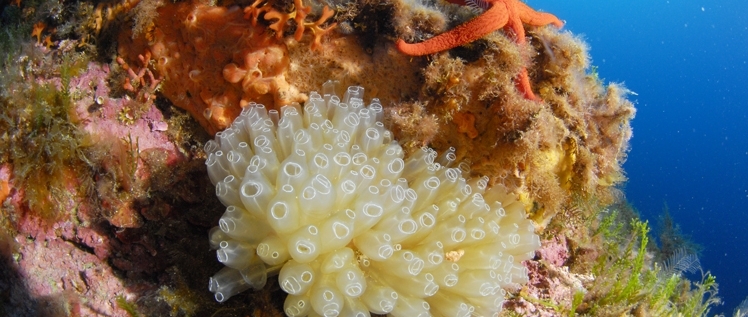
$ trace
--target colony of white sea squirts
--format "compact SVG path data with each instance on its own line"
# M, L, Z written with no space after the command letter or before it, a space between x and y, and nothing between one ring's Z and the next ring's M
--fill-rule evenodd
M372 313L400 316L496 316L501 309L507 290L517 288L529 279L521 262L532 257L540 242L520 203L499 186L487 188L487 178L466 178L469 171L468 163L456 163L453 149L439 156L434 150L425 148L405 160L401 147L382 123L383 109L377 98L365 107L362 87L349 87L342 100L334 94L334 83L328 82L323 88L324 95L312 92L304 107L292 104L269 112L263 105L249 104L231 126L206 144L208 172L219 199L227 208L218 225L210 231L210 242L224 268L210 278L209 288L219 303L248 288L261 289L269 276L278 275L280 287L288 294L283 309L288 316L368 316Z

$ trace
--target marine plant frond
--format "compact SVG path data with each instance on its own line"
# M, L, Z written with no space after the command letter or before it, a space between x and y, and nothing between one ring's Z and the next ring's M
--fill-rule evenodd
M696 254L690 252L685 248L683 247L676 250L664 263L662 272L665 276L678 275L682 274L683 272L694 273L698 271L703 271L699 260Z
M734 317L748 317L748 297L747 297L734 309L733 316Z

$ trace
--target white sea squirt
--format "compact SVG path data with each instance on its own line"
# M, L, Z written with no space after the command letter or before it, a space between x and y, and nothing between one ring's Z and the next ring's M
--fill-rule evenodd
M324 96L313 91L304 106L288 105L272 112L258 104L249 104L232 125L206 144L208 174L226 211L208 237L218 259L225 267L209 279L209 289L220 303L249 288L262 289L269 276L278 275L279 285L288 295L283 309L288 316L368 316L372 313L396 316L498 316L507 290L516 290L529 279L521 262L532 257L540 242L524 212L521 203L499 186L489 188L487 177L467 179L469 164L457 162L453 148L440 155L427 147L405 159L401 147L381 122L383 109L377 98L365 107L362 87L349 87L343 98L333 95L334 83L328 82L323 86Z

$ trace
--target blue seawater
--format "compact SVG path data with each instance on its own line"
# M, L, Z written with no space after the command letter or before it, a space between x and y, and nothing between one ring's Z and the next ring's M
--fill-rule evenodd
M615 1L583 0L526 0L531 7L553 13L566 22L565 29L582 35L591 48L590 53L601 77L607 81L622 82L637 95L630 96L639 110L633 122L634 132L628 159L624 166L629 179L624 188L627 198L655 228L666 202L671 215L684 234L703 247L700 257L702 267L716 275L724 305L712 308L710 315L721 313L731 317L733 309L748 295L748 0L637 0Z

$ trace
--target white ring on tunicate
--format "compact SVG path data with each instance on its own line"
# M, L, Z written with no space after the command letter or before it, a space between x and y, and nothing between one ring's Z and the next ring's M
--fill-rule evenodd
M304 144L308 143L311 139L311 137L309 133L305 130L298 130L294 135L294 140L296 144Z
M428 213L423 213L419 218L419 223L421 227L428 228L432 227L435 224L436 220L434 216L432 214Z
M391 197L394 201L395 203L399 203L403 201L405 198L405 191L402 186L398 185L397 184L392 191ZM406 208L408 207L403 207Z
M267 162L258 156L256 155L249 160L248 171L250 166L256 168L252 171L254 172L260 169L265 167L267 164Z
M343 130L333 129L333 133L337 133L337 136L335 140L336 141L340 143L347 144L349 141L350 143L350 135L347 131Z
M263 193L263 189L264 189L262 184L251 180L249 180L244 183L240 189L242 195L245 197L253 198L258 196Z
M373 179L376 175L376 170L370 165L365 165L361 167L359 171L360 175L364 177L366 179Z
M344 289L344 293L349 296L354 297L360 296L363 292L363 286L359 283L354 283L347 285L348 286ZM356 275L354 272L350 271L346 273L346 278L350 281L352 281L356 279Z
M334 222L332 226L332 231L336 238L341 239L345 238L346 237L350 234L350 229L345 223L339 222Z
M333 158L333 161L337 164L341 166L346 166L350 164L351 160L351 158L349 154L344 152L340 152L336 154L335 154Z
M451 234L450 237L453 242L457 243L461 242L465 239L466 235L466 233L464 229L460 228L457 228L453 229Z
M364 164L367 160L368 158L366 154L362 153L357 153L352 156L352 163L357 166L360 165Z
M417 193L414 189L410 188L409 188L405 190L405 199L408 201L414 201L418 198L418 194Z
M445 171L445 175L448 180L452 182L456 181L460 175L457 171L459 170L451 168Z
M352 181L351 180L347 180L341 183L341 188L343 191L343 192L347 194L351 194L355 192L356 188L356 184Z
M240 154L232 150L230 150L227 155L227 160L232 163L238 163L242 157Z
M273 218L274 219L279 220L283 219L287 217L289 213L289 207L287 203L282 201L281 201L274 203L270 208L270 214Z
M390 257L391 257L394 252L394 250L392 246L390 245L382 245L384 246L380 246L378 250L378 254L381 258L386 259Z
M262 148L269 147L270 145L270 140L264 135L260 135L255 138L253 143L255 146L256 147Z
M383 208L379 205L371 203L366 203L363 207L363 212L366 216L374 218L377 217L381 216L383 213Z
M391 173L395 174L399 173L404 169L404 165L405 165L403 160L399 158L397 158L390 161L391 162L387 165L387 169L389 173Z
M297 252L304 255L312 254L315 252L316 248L315 244L309 242L309 241L300 240L296 242L295 247L296 252Z
M407 234L411 234L415 233L418 227L418 226L414 220L410 219L407 219L402 221L398 224L398 228L402 233Z
M439 285L435 283L434 284L434 279L432 274L430 273L426 273L424 277L428 283L424 286L424 294L428 297L433 296L439 289Z
M479 240L483 239L485 236L486 235L484 231L479 229L473 229L470 234L472 239Z
M315 166L319 168L327 168L329 164L329 162L328 157L323 153L318 153L313 157L312 161Z
M294 162L287 162L283 167L283 171L287 176L291 177L295 177L299 176L302 172L303 171L303 167L299 164Z
M313 179L311 183L314 189L321 194L326 195L330 193L332 189L332 185L328 178L321 174L317 174Z
M420 273L424 266L424 261L421 259L417 258L415 259L411 258L411 259L407 261L411 263L408 266L408 272L412 275L417 275Z
M516 234L512 234L509 236L510 240L511 243L517 245L515 244L519 244L520 240L520 235L515 233Z
M379 131L375 128L367 128L365 132L366 137L371 140L375 140L380 137Z
M496 215L500 217L504 217L506 214L505 209L503 207L496 209Z
M359 116L357 113L353 112L351 113L350 113L344 118L343 122L350 127L354 128L358 126L360 123Z
M317 193L317 192L314 187L308 186L303 189L301 197L306 200L310 200L314 199Z
M308 232L313 235L317 235L319 232L318 228L316 226L312 225L310 225L307 229Z

